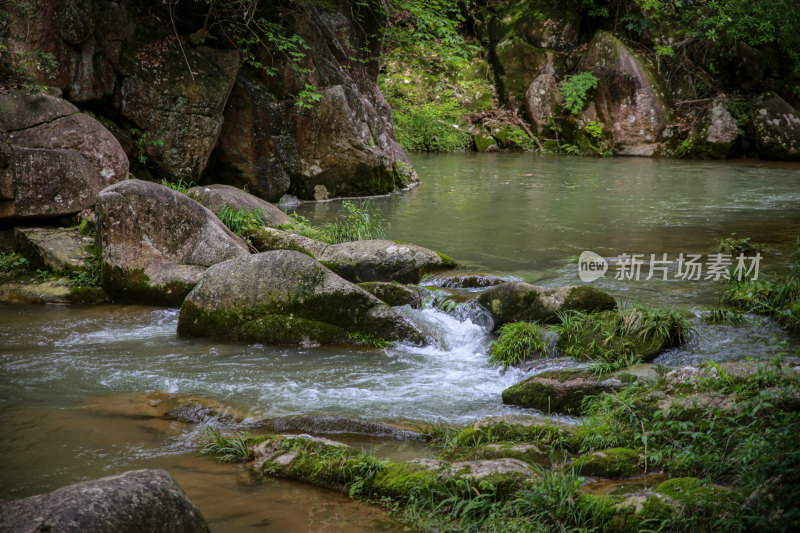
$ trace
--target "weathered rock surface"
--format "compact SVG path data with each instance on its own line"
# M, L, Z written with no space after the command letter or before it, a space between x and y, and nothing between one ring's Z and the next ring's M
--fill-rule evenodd
M175 481L166 471L159 469L147 469L128 472L72 485L44 494L0 504L0 522L2 531L10 533L38 531L50 531L62 533L104 533L110 531L125 533L167 531L175 533L201 533L210 531L207 521Z
M726 106L728 102L723 96L713 101L708 111L681 146L675 153L681 157L708 159L725 159L734 155L736 144L740 134L738 123L728 110Z
M759 96L753 104L753 113L751 120L755 135L759 156L766 159L783 160L800 160L800 113L785 101L773 92L768 92Z
M291 219L282 211L274 205L233 186L217 184L191 188L185 194L217 214L226 205L237 211L242 208L251 211L255 209L260 209L266 217L265 223L270 226L290 223Z
M585 397L594 396L607 392L611 392L622 388L626 385L622 380L614 378L599 379L592 376L585 370L579 369L564 369L555 371L548 371L528 378L503 391L502 395L503 403L523 407L532 408L548 413L581 414L581 402Z
M357 285L388 305L393 306L409 305L413 308L420 308L422 305L422 299L420 293L414 289L397 283L379 282L364 282Z
M196 180L205 169L222 127L224 108L239 68L239 53L234 50L218 50L205 47L184 47L186 60L178 47L174 45L163 48L160 63L149 68L143 65L132 48L125 49L120 59L120 114L135 124L147 140L144 144L145 153L161 176L174 181L181 179L188 181ZM191 65L193 74L189 72L186 61Z
M492 287L480 294L477 298L478 302L490 312L494 321L495 329L508 322L521 321L548 321L553 319L557 312L572 310L589 312L613 309L617 306L614 298L602 291L588 286L546 287L535 286L524 282L509 282Z
M551 72L544 72L535 78L526 89L524 103L527 117L536 128L537 132L541 134L551 126L551 121L559 112L563 101L563 97L558 89L558 84L555 75Z
M598 476L608 478L627 478L635 476L641 472L639 467L640 455L637 451L626 448L612 448L603 450L599 450L580 456L570 463L569 468L577 474L585 476Z
M393 425L361 419L336 415L299 415L264 419L257 422L258 427L271 431L280 432L300 432L318 435L348 434L363 435L384 438L407 439L420 439L420 432Z
M73 302L70 289L64 279L43 281L27 280L23 280L7 281L0 278L0 302L26 304L67 304Z
M179 192L158 184L136 180L129 180L107 188L100 193L97 205L97 228L102 256L102 280L104 288L111 295L122 300L177 305L200 280L207 267L226 260L249 255L247 244L225 227L211 211Z
M70 271L76 271L82 268L86 260L90 255L88 248L94 244L94 239L80 234L77 228L37 228L15 227L14 232L18 250L37 268L41 268L55 272Z
M513 281L519 281L519 279L511 276L480 272L441 272L426 278L420 283L421 286L430 287L438 287L456 289L482 289L503 283Z
M178 324L178 333L185 336L203 336L274 343L311 345L356 342L364 335L391 341L405 341L419 344L423 342L422 334L416 327L372 295L343 279L307 255L296 251L278 250L227 261L209 268L196 288L188 295L183 303Z
M363 240L332 245L328 246L317 258L323 264L344 278L354 282L382 281L386 282L395 281L402 283L417 283L427 273L452 268L457 265L453 259L431 250L411 244L401 244L386 240Z
M287 190L303 199L320 200L336 197L381 194L416 183L418 179L394 137L391 110L377 87L379 41L369 37L379 33L386 23L385 12L362 5L356 10L347 2L333 2L336 9L331 11L313 2L302 2L302 9L286 10L284 24L304 40L309 47L304 58L298 66L279 60L275 76L269 77L245 67L240 74L225 113L225 124L212 164L216 179L235 185L247 184L252 193L274 202ZM298 96L308 85L317 87L318 101L308 106L296 105ZM309 69L304 74L297 67Z
M249 231L248 237L255 248L260 252L286 249L298 251L316 257L322 254L329 245L301 235L291 233L274 228L266 227L261 227Z
M128 160L117 139L97 121L88 115L79 112L77 108L64 100L48 94L31 95L19 93L0 94L0 217L37 217L73 214L93 205L100 190L127 177Z
M596 120L605 125L606 131L611 137L614 148L621 155L652 156L663 142L672 135L670 128L672 119L668 96L660 79L641 56L610 33L598 31L578 66L578 71L591 71L598 79L598 85L594 92L594 98L583 115L586 120Z

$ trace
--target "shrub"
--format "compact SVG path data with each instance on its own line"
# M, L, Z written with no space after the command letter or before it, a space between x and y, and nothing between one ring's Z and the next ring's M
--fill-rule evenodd
M565 101L564 107L571 113L576 114L582 110L585 104L589 91L597 87L598 78L590 72L584 72L574 75L568 75L559 85L559 90L563 96Z
M218 218L233 232L240 236L244 236L249 228L263 226L267 217L261 208L255 208L249 211L246 207L242 207L237 210L226 204L217 214Z

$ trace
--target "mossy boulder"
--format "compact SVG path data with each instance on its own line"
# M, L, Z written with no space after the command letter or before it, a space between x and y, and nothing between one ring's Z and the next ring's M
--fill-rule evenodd
M564 370L548 371L532 376L504 390L502 394L503 403L523 407L536 409L546 413L581 414L581 409L584 398L594 396L621 389L625 384L617 379L600 379L592 376L587 370L579 369L562 369Z
M323 243L302 235L295 234L275 228L263 226L264 227L252 228L248 229L247 234L248 239L257 251L261 252L277 250L292 250L301 252L316 258L330 245Z
M18 249L30 262L32 266L56 272L75 272L81 269L91 254L89 249L94 243L94 239L80 234L77 228L55 228L15 227L14 232Z
M766 159L781 160L800 160L800 113L775 93L770 91L762 94L753 102L753 112L750 120L755 134L759 156Z
M190 188L185 194L218 215L225 205L236 211L243 209L250 211L257 209L262 211L265 225L272 226L291 223L291 219L281 210L269 202L230 185L215 184Z
M626 448L612 448L596 451L580 456L570 463L568 468L579 475L612 478L627 478L635 476L641 472L639 465L641 458L639 452Z
M265 252L220 263L208 269L199 284L184 300L178 322L178 334L185 336L196 336L295 345L312 345L356 342L360 336L421 344L425 341L418 328L372 295L343 279L309 256L295 251L280 250Z
M419 291L407 286L396 283L380 282L364 282L357 285L388 305L395 306L409 305L413 308L420 308L422 305L422 299Z
M101 275L103 287L111 296L121 300L155 304L178 305L201 278L207 267L226 260L249 255L247 244L228 229L211 211L179 192L158 184L136 180L128 180L107 188L100 193L96 208L98 240L100 244L102 264Z
M551 128L551 122L559 112L563 103L563 98L558 88L558 84L554 73L546 71L535 78L528 86L525 92L524 106L527 117L536 128L537 131L540 135Z
M729 102L725 97L719 97L712 101L711 106L692 131L689 136L676 151L675 155L679 157L702 159L725 159L734 155L740 134L739 125L728 109Z
M489 132L479 131L473 135L473 142L476 152L497 152L499 149L497 141Z
M446 255L419 246L384 240L363 240L331 245L316 257L323 264L344 278L355 283L377 281L407 283L418 283L423 276L428 273L454 268L456 264L454 260Z
M489 311L494 321L495 329L508 322L527 321L552 321L558 312L573 310L587 312L613 309L617 306L614 298L601 290L586 286L544 287L532 285L524 282L509 282L492 287L480 294L476 300Z
M495 274L486 272L459 271L457 272L442 272L426 277L419 285L429 287L440 287L450 289L473 289L480 290L507 282L519 280L511 276Z

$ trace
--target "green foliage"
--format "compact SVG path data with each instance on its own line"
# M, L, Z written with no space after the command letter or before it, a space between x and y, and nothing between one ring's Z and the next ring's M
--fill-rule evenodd
M598 79L592 72L584 72L574 75L568 75L559 85L559 90L565 99L564 107L570 112L577 115L583 108L587 99L589 91L597 87Z
M741 323L745 320L742 314L729 309L719 308L710 308L702 316L703 321L710 324L722 324L731 323L729 324Z
M394 118L398 142L403 148L413 151L428 151L437 152L462 151L470 149L472 141L471 135L465 131L466 125L462 118L467 112L455 101L446 99L441 102L430 102L418 105L396 108Z
M164 147L165 145L163 140L154 138L150 133L135 128L131 128L129 132L134 143L137 160L143 165L148 162L147 147Z
M208 455L212 455L224 462L246 462L252 458L252 454L249 442L249 435L245 433L237 433L229 438L225 437L218 429L209 427L206 432L205 439L205 443L202 449L201 453Z
M165 179L160 180L161 185L165 186L183 194L186 194L188 190L198 185L194 181L186 182L182 178L175 182L171 182Z
M326 243L332 244L362 240L379 239L384 238L390 225L370 200L364 200L359 203L344 200L341 205L344 212L344 218L334 222L326 223L320 226L315 226L310 223L307 218L295 213L290 214L291 223L278 226L278 228L311 238Z
M101 289L101 252L98 245L94 244L89 251L90 253L84 262L83 266L78 270L68 274L67 286L71 288L80 288Z
M370 334L354 332L349 335L354 342L359 345L375 348L383 348L392 346L391 342Z
M322 98L322 94L318 92L318 88L316 86L309 84L305 84L304 88L300 92L295 103L295 106L305 109L309 109L313 108L315 103L316 103Z
M753 253L762 251L764 247L763 243L752 242L750 238L737 238L736 233L732 233L730 237L726 237L720 238L717 250L721 253L736 255Z
M800 331L800 276L795 273L773 279L767 279L736 281L732 281L725 293L724 298L726 302L746 311L775 315L788 329Z
M29 261L19 253L12 251L13 252L0 253L0 275L8 275L15 276L27 274L31 271L31 267Z
M547 351L547 343L542 334L542 327L528 322L511 322L500 327L499 336L492 344L490 351L490 361L494 364L506 367L519 363L533 356L544 356Z
M233 209L230 205L225 204L216 215L231 231L240 236L245 236L249 229L263 226L267 218L264 212L260 208L256 208L249 210L244 206L238 209Z

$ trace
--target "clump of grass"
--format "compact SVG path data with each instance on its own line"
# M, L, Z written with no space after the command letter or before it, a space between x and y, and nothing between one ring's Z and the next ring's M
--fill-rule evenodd
M653 308L641 305L635 305L627 311L623 309L620 313L620 335L627 337L637 337L645 341L654 339L661 340L666 348L678 346L687 342L696 332L687 318L677 311L672 309Z
M729 309L721 308L710 308L703 313L702 318L703 322L711 324L730 324L741 323L745 320L743 314Z
M392 342L386 340L375 336L371 334L354 332L349 335L352 340L358 345L376 348L383 348L392 346Z
M368 200L357 203L345 200L342 204L344 215L342 219L317 226L312 225L307 218L295 213L290 215L292 223L279 226L277 228L308 237L312 239L330 244L334 244L353 241L385 238L389 224L376 207Z
M265 225L267 217L263 210L259 208L255 208L250 210L243 206L237 210L226 204L220 210L216 215L231 231L240 236L245 236L249 229L256 228Z
M547 349L547 342L542 333L543 327L533 323L525 322L511 322L499 327L499 336L493 343L490 350L490 361L494 364L506 367L519 363L531 357L546 355Z
M205 443L200 453L208 455L212 455L224 462L246 462L252 458L252 452L248 443L249 435L245 433L237 433L229 438L225 437L217 428L208 428L205 437Z
M732 233L729 237L724 237L719 239L719 243L717 249L719 253L731 254L734 255L751 253L755 253L763 250L764 246L762 243L754 242L749 238L737 238L736 233Z
M101 252L98 245L94 244L89 250L89 254L85 260L82 268L74 272L68 274L67 286L71 288L80 288L101 289Z
M185 195L188 190L197 186L197 185L194 181L186 182L182 178L175 182L171 182L165 179L161 179L161 184L167 187L177 191Z

